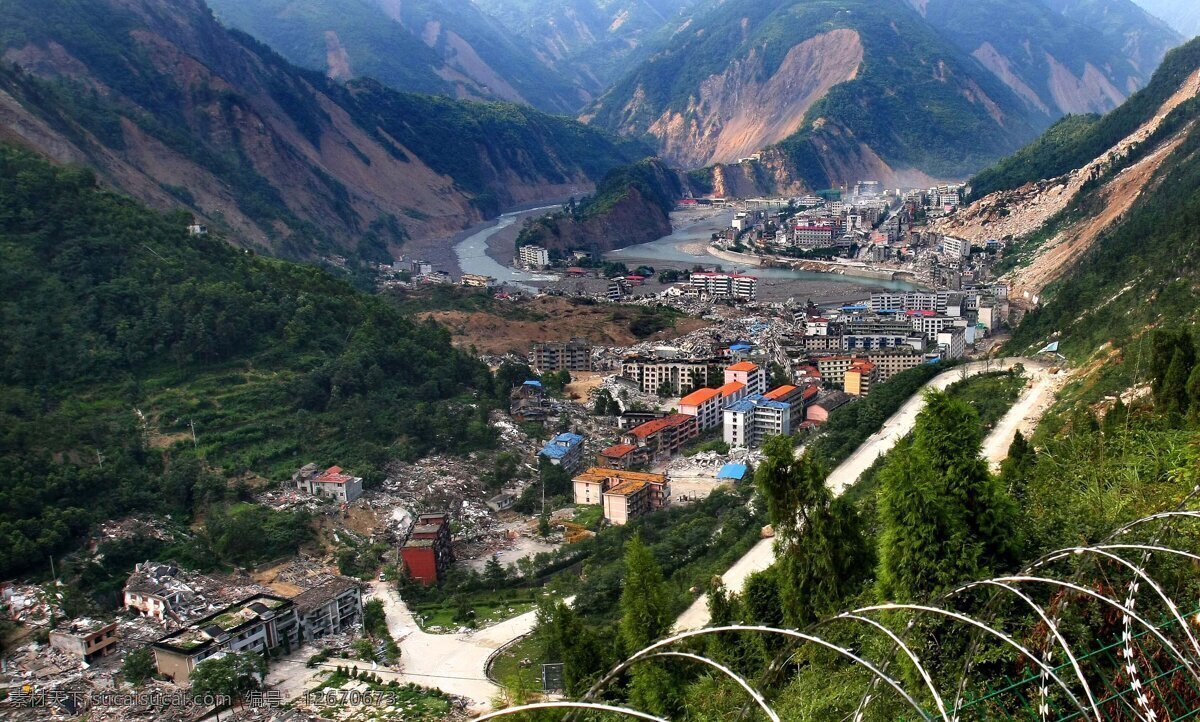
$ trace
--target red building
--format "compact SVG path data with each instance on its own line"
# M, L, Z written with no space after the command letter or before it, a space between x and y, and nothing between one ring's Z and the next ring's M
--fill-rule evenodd
M407 540L401 550L401 554L408 577L427 586L438 582L441 576L454 560L450 530L450 515L445 512L420 515L410 532Z

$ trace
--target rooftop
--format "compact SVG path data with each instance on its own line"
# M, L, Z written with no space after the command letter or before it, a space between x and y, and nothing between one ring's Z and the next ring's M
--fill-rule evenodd
M730 396L746 388L744 383L738 382L731 382L725 384L718 389L722 396L725 397Z
M320 483L345 484L357 480L353 475L344 473L341 467L337 466L332 466L320 475L315 477L314 481Z
M609 495L618 496L630 496L643 490L648 484L644 481L632 480L630 481L625 481L609 490L603 493L607 496Z
M764 398L771 400L777 400L793 393L798 390L798 387L793 385L783 385L764 394Z
M357 582L347 577L336 576L295 596L290 600L302 614L320 607L337 598L346 592L357 587Z
M745 477L749 467L745 464L735 463L729 463L722 466L716 478L721 479L730 479L739 480Z
M708 388L703 388L695 391L687 395L680 399L680 406L687 405L698 406L708 401L721 395L721 393L718 389Z
M566 456L573 449L578 445L583 442L583 437L579 435L571 433L562 433L549 441L544 445L540 453L543 456L553 459L560 459Z
M737 372L751 372L759 370L759 366L749 361L743 361L729 366L726 370Z
M631 429L629 433L639 438L644 439L649 437L666 429L688 423L694 423L694 417L675 413L662 418L652 420Z
M622 483L629 481L641 481L647 483L661 484L666 483L667 477L663 474L616 470L593 467L573 478L577 481L600 482L609 479L615 479Z
M601 451L600 454L607 458L619 459L624 457L638 448L636 446L628 444L617 444Z

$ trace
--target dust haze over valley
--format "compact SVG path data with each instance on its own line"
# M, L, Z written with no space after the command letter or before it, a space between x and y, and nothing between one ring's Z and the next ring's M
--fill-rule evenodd
M1189 720L1200 707L1195 563L1200 553L1200 74L1200 4L1192 0L0 0L0 417L0 719L198 722L464 722L475 719L830 720Z

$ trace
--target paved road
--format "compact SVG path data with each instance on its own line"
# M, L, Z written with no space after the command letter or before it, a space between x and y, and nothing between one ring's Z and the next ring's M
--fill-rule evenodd
M1018 423L1023 419L1027 422L1037 407L1031 398L1044 399L1048 364L1040 360L1025 358L1008 358L968 363L938 375L910 399L850 456L829 475L827 484L835 495L840 495L851 485L881 456L912 430L917 416L925 405L924 390L943 389L964 378L992 371L1005 371L1020 362L1035 380L1033 390L1027 390L1014 406ZM740 593L748 576L771 566L775 560L773 539L763 539L721 576L728 590ZM706 596L701 596L677 619L674 628L678 631L702 628L710 621ZM985 450L999 445L999 438L1008 433L1008 443L1004 443L1002 453L1006 453L1016 427L1006 415L1003 421L985 442ZM1044 413L1045 404L1039 408Z

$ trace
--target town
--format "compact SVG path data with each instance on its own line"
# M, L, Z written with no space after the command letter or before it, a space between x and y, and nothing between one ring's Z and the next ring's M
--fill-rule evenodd
M488 702L474 690L494 688L483 666L458 671L481 679L473 685L430 684L404 651L429 635L454 639L480 626L532 619L533 598L509 598L487 608L440 614L439 589L456 589L481 575L522 579L610 527L699 502L720 490L747 486L764 444L772 437L814 438L838 410L861 401L888 380L911 369L985 356L1011 323L1008 288L989 274L1002 244L978 246L928 230L928 220L955 212L963 189L953 186L901 193L864 181L844 201L813 196L770 201L683 200L678 212L685 215L703 207L731 214L730 225L710 238L711 255L743 270L726 272L723 265L631 270L582 253L563 255L524 245L513 259L517 266L549 275L541 291L498 283L494 278L464 272L457 282L464 290L511 304L539 295L575 297L596 303L671 309L703 320L697 331L621 347L584 338L536 341L524 354L485 357L492 369L509 369L509 409L491 420L502 431L503 449L493 463L437 457L392 467L387 479L371 486L333 458L305 464L281 487L260 492L256 501L278 510L307 510L330 529L334 549L269 566L201 574L183 569L172 559L141 559L125 581L118 615L73 619L52 587L7 583L1 597L10 617L31 632L30 640L7 651L3 675L10 690L103 691L132 658L144 666L143 679L163 692L188 686L204 663L254 651L270 661L263 673L267 688L301 711L332 713L324 701L303 695L331 673L344 690L391 692L441 687L432 699L409 693L453 716ZM854 303L817 304L790 298L761 299L754 267L816 270L853 276L869 287L873 280L909 279L907 290L871 289ZM414 260L378 267L384 292L454 283L429 262ZM106 530L92 545L158 531L132 523ZM190 719L201 707L144 708L147 719ZM95 708L93 720L119 712ZM58 700L67 714L76 697ZM357 720L348 707L334 716Z

